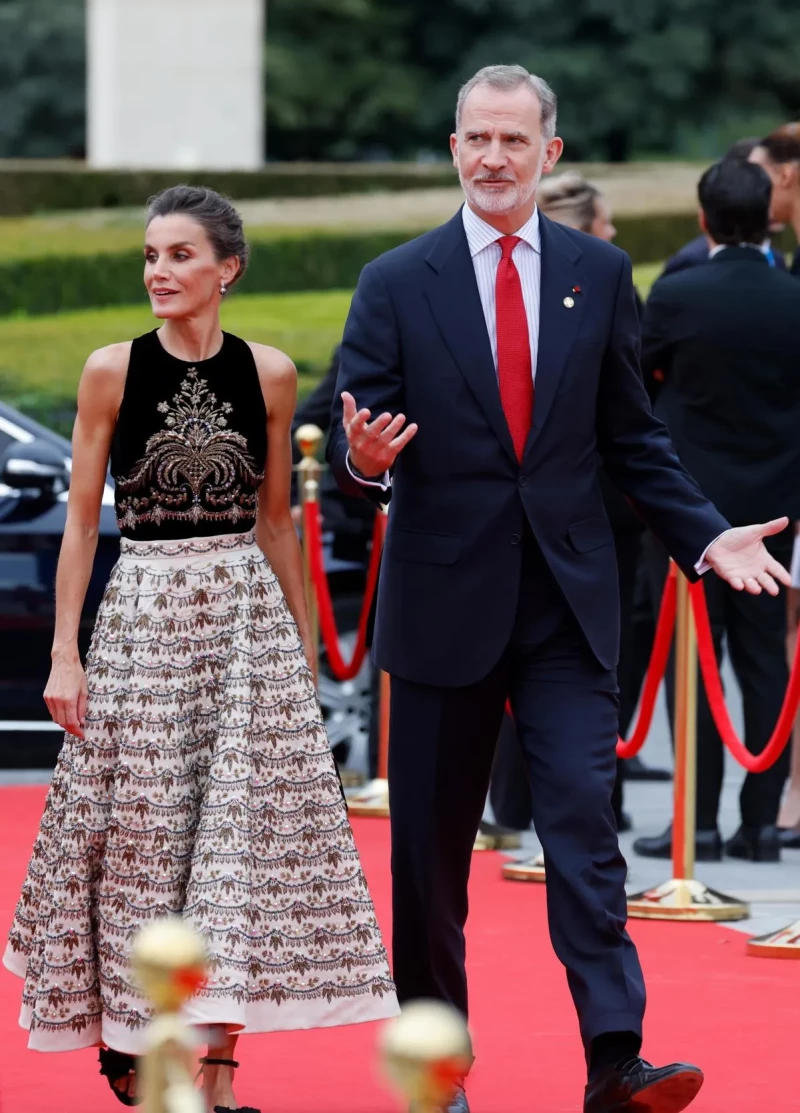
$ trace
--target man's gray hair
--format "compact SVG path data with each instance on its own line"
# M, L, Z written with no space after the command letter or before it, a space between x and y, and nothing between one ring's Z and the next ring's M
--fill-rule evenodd
M471 91L479 85L487 85L492 88L510 92L526 84L538 98L541 106L541 127L544 140L549 141L555 136L557 117L557 96L545 80L527 71L524 67L517 65L494 65L485 67L479 71L462 86L459 92L456 111L456 132L460 130L464 104Z

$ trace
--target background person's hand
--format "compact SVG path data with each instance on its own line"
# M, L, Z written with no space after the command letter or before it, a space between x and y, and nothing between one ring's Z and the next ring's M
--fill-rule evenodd
M52 719L66 731L83 740L88 691L85 673L79 658L70 656L62 658L54 657L49 678L44 694L44 699Z
M348 442L351 465L365 478L378 478L391 468L398 454L417 432L418 426L412 423L403 428L406 420L404 414L397 414L393 419L390 413L383 413L370 422L371 412L365 408L358 411L354 397L346 391L341 395L343 403L343 423Z
M705 559L714 571L734 589L756 595L763 590L774 596L779 594L779 583L787 587L792 586L789 572L769 554L762 538L780 533L788 524L788 519L784 517L764 524L732 528L725 532L709 547Z

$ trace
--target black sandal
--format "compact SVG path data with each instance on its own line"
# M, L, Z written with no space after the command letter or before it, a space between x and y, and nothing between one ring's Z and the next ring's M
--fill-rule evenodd
M130 1107L141 1104L142 1099L130 1096L127 1092L118 1088L115 1084L126 1078L130 1082L135 1076L137 1060L134 1056L116 1051L112 1049L100 1047L99 1052L100 1074L108 1079L109 1085L116 1098L123 1104Z
M200 1069L198 1076L203 1073L203 1068L208 1065L225 1065L237 1070L240 1064L237 1061L226 1059L210 1057L204 1057L199 1060ZM221 1106L214 1106L214 1113L261 1113L260 1110L245 1106L234 1109Z

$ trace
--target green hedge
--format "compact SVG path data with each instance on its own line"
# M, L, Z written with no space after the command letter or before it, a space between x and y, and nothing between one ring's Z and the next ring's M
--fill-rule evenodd
M0 163L0 216L16 216L66 210L142 206L152 194L179 181L208 186L235 198L244 199L312 197L383 190L397 191L458 185L453 168L442 164L419 165L333 164L291 164L269 165L258 171L111 171L86 169L82 164L57 163L31 167L28 163Z
M135 303L143 298L141 255L137 251L97 255L20 260L0 265L0 317L18 313L36 315L76 309ZM408 229L357 233L313 232L273 242L254 242L248 273L240 286L243 292L270 293L353 288L365 263L414 235ZM629 253L635 265L665 259L699 232L693 215L679 214L667 216L618 217L618 245Z

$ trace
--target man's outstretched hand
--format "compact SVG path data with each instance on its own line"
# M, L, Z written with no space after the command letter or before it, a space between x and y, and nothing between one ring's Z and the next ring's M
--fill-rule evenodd
M348 443L351 465L365 478L379 478L392 467L398 454L417 432L418 426L412 423L403 428L406 420L404 414L397 414L393 419L390 413L384 413L370 422L371 412L366 409L357 410L355 399L347 391L341 394L343 405L343 423Z
M779 584L791 587L790 573L768 553L762 538L780 533L788 524L788 518L784 517L764 524L732 528L721 535L707 550L705 559L715 573L734 589L756 595L763 590L774 596L779 593Z

